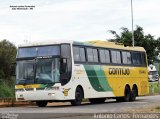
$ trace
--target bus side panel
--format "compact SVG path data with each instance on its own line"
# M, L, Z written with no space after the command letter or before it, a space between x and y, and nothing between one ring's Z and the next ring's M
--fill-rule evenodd
M117 96L124 96L124 91L125 87L128 83L128 86L129 84L131 91L134 84L137 86L138 90L138 94L140 95L144 95L148 94L148 77L147 68L141 67L132 67L116 66L103 66L103 68L105 72L105 74L107 77L109 84L113 90L114 95Z
M107 81L103 70L102 71L102 67L99 65L85 65L75 64L74 67L74 71L71 82L67 84L70 85L72 87L74 84L75 88L79 85L81 85L84 91L84 97L86 98L90 98L107 97L114 97L114 93L113 95L112 90Z
M104 66L98 65L83 65L77 64L79 65L75 65L72 80L72 84L68 83L72 86L75 85L75 87L72 93L74 93L76 88L76 86L80 85L83 87L84 93L85 98L111 97L115 97L124 96L124 90L126 85L128 84L130 87L131 90L134 84L137 86L139 95L144 95L148 94L148 77L147 68L143 67L134 67L114 66L110 66L102 65Z

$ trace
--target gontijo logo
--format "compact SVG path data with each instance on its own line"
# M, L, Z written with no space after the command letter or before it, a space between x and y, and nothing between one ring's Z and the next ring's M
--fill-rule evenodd
M109 68L109 75L130 75L130 71L129 68Z
M68 93L71 88L67 88L69 89L64 89L63 94L64 92L64 96L68 96Z

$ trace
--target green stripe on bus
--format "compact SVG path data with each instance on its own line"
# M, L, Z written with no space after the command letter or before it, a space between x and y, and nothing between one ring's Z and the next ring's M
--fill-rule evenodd
M95 65L93 66L95 71L98 78L98 80L100 83L100 84L104 91L112 91L111 87L110 87L108 82L107 77L106 77L104 72L102 66Z
M106 79L105 74L101 66L86 65L84 65L87 75L92 86L96 91L110 91L112 90L109 85L107 80Z
M88 78L93 88L97 91L104 91L100 84L98 80L98 78L94 69L92 65L84 65Z

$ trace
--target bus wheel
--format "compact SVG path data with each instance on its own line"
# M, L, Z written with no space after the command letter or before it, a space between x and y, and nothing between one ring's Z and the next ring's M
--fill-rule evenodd
M107 98L92 98L94 99L89 99L90 103L93 104L104 103L106 99Z
M37 101L36 103L38 107L46 107L46 106L48 102L46 101Z
M136 99L136 97L138 93L137 94L137 89L138 88L134 87L133 88L130 95L130 101L135 101Z
M73 100L72 99L71 104L75 106L81 105L81 104L83 97L83 90L79 87L77 87L75 94L75 100Z
M124 97L124 102L128 102L130 99L131 92L129 87L127 85L125 88L124 96L123 99Z

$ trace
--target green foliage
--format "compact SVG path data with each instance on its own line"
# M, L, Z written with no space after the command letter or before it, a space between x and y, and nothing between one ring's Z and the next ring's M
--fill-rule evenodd
M159 37L156 41L154 37L155 36L150 35L152 34L144 35L143 28L139 26L136 26L136 30L135 28L134 33L135 46L139 46L144 47L145 51L146 49L149 64L152 63L153 59L154 61L155 55L155 50L157 46L160 52L160 39ZM114 35L115 39L110 40L108 40L112 42L123 43L124 45L125 46L132 46L132 32L127 29L129 28L126 28L122 27L121 30L122 30L120 34L120 35L115 32L117 31L110 30L109 32Z
M160 110L160 106L158 106L154 109Z
M0 41L0 78L7 79L9 79L11 77L12 73L15 68L15 66L13 66L13 63L15 63L17 49L15 45L14 45L8 41L6 40L2 40L4 41Z
M152 95L156 94L160 94L160 83L156 82L149 82L149 94Z
M10 98L14 97L14 90L15 92L14 85L14 80L13 79L11 80L7 80L5 81L4 79L0 79L0 98L5 98L10 97Z

